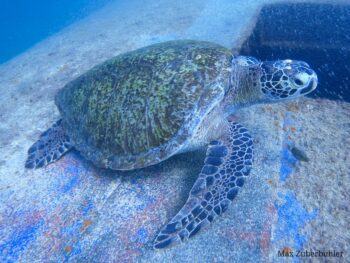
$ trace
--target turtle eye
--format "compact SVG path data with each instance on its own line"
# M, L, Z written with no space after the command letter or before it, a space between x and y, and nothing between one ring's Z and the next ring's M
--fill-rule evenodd
M303 81L297 78L295 80L294 78L294 83L299 86L303 86L304 85Z

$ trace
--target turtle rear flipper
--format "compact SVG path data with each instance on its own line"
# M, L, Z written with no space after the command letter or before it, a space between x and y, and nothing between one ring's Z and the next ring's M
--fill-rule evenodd
M190 193L189 197L184 206L178 213L159 233L154 242L154 248L164 248L177 242L185 240L195 235L199 230L213 221L215 217L226 211L229 205L238 193L239 188L243 186L245 177L250 173L252 162L252 140L246 129L239 124L231 123L226 136L222 141L212 141L208 147L204 166Z
M34 169L42 167L59 159L68 151L72 148L69 137L66 135L62 126L62 121L60 118L53 126L43 133L41 135L38 141L31 146L28 151L28 156L25 164L25 168Z

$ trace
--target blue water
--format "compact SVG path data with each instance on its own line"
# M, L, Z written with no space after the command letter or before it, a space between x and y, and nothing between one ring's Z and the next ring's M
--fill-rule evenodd
M0 64L21 53L35 44L60 30L70 24L84 17L93 11L101 7L111 0L31 0L2 0L0 11Z

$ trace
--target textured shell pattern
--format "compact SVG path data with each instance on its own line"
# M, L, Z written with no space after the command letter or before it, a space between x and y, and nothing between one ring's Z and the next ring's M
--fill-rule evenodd
M230 63L232 58L230 50L219 45L207 42L189 41L173 41L157 44L119 55L95 67L66 85L56 96L56 103L62 116L65 129L73 144L84 156L98 166L120 170L126 170L148 166L159 162L176 153L191 137L203 118L223 97L226 90L229 86Z

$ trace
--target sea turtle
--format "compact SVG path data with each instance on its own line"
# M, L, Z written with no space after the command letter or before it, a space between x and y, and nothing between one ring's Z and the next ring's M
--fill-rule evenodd
M188 40L180 40L160 43L119 55L95 67L69 83L58 92L55 101L62 118L40 136L39 140L29 148L26 168L39 168L57 160L65 153L74 147L87 159L97 166L117 170L131 170L156 164L178 153L195 150L201 147L207 147L204 165L189 195L187 202L174 218L161 229L154 242L154 248L163 248L180 241L186 240L194 235L217 216L224 212L235 197L245 178L250 172L253 158L252 139L247 130L240 124L230 121L228 117L239 108L256 103L269 103L289 100L313 91L317 85L317 75L306 62L292 60L260 61L252 57L234 56L229 49L214 43Z

